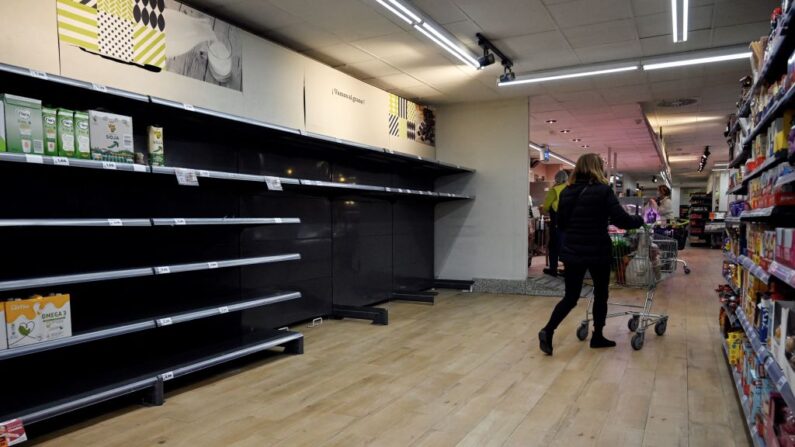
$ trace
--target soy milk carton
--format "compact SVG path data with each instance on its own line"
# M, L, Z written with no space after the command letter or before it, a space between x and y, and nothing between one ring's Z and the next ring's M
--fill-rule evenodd
M6 135L6 145L9 152L32 154L44 154L42 107L41 100L22 97L8 94L3 95Z
M43 297L38 296L28 299L5 302L5 318L8 343L8 347L12 348L34 344L71 336L72 334L70 300L70 294L60 294Z
M90 146L91 157L95 160L128 163L134 163L133 132L132 117L97 111L89 110Z

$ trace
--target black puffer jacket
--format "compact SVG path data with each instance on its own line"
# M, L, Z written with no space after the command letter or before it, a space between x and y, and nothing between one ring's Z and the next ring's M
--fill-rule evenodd
M560 199L559 206L558 226L563 233L563 243L560 257L564 262L579 263L610 262L612 243L607 231L608 223L620 228L629 229L639 228L644 224L641 216L631 216L623 209L614 193L609 186L599 183L578 182L564 189Z

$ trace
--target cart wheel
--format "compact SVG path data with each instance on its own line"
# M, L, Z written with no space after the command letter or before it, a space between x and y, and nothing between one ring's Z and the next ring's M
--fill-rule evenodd
M578 328L576 332L576 337L581 341L587 340L586 339L588 335L588 324L586 323L582 323Z
M661 319L654 325L655 333L659 336L661 336L665 334L667 327L667 319Z
M689 267L685 266L684 269L684 273L688 275L692 272L691 271Z
M639 325L639 317L637 316L633 316L628 322L628 329L634 333L637 329Z
M645 333L637 333L632 337L631 341L631 345L634 350L641 350L644 344Z

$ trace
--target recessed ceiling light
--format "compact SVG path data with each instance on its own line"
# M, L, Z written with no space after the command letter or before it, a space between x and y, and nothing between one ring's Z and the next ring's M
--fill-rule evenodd
M546 123L549 124L553 124L557 122L558 121L554 119L553 119L546 120Z
M571 130L569 129L563 129L561 130L560 131L560 132L566 134L571 132Z
M580 138L573 138L572 141L575 142L579 142L583 140Z

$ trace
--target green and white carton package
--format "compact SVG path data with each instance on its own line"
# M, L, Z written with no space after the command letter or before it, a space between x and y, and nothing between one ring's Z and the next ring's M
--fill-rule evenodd
M57 109L42 107L44 143L44 147L45 155L50 156L58 156L57 139Z
M74 114L75 138L75 143L76 147L75 156L81 159L90 159L91 157L89 122L89 115L85 112L76 111Z
M75 144L75 135L74 112L68 109L59 108L57 111L57 151L59 156L66 157L75 157L76 153Z
M149 161L152 166L165 166L164 142L163 135L163 128L158 126L148 126L148 143Z
M6 152L6 148L5 119L4 104L2 100L0 100L0 152Z
M91 110L89 116L91 157L95 160L126 163L134 163L133 130L132 117Z
M11 152L33 154L44 154L42 111L41 101L9 94L3 94L3 100L5 109L6 139L7 150Z

